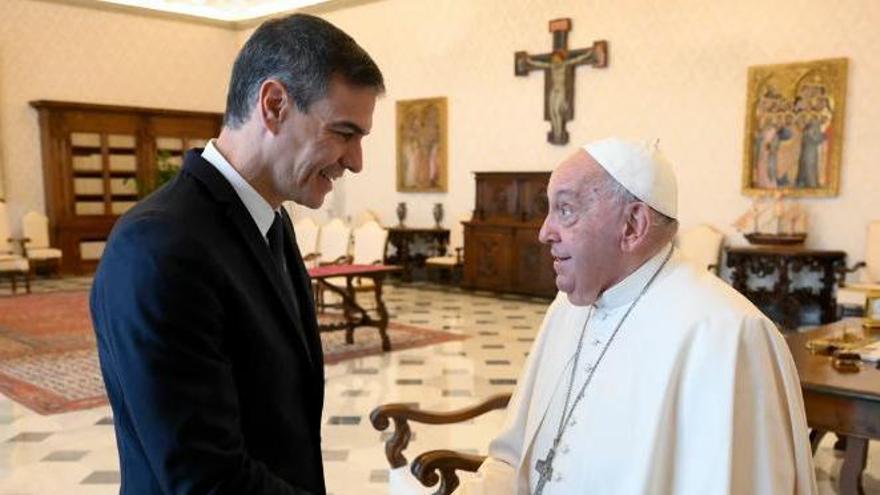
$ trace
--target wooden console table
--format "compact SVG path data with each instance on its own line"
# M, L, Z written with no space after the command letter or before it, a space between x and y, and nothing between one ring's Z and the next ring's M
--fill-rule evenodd
M846 438L844 458L839 477L840 495L864 495L861 477L866 465L869 440L880 440L880 370L867 363L862 363L857 373L842 373L831 366L831 357L811 353L806 347L807 340L839 334L847 327L852 331L860 331L862 320L857 318L847 319L803 333L791 333L786 336L800 379L808 425L812 428L811 437L814 452L822 438L827 432L834 432Z
M415 228L399 226L395 227L388 227L388 245L394 246L396 251L395 255L385 257L387 263L402 266L402 278L407 281L412 281L413 268L423 267L426 259L431 256L441 256L445 255L450 233L449 229L441 228ZM415 252L412 248L417 239L425 240L432 248L431 254Z
M846 253L841 251L817 250L788 246L758 246L754 247L726 247L726 266L732 269L732 286L747 297L778 324L787 330L795 329L802 321L802 310L810 306L817 307L820 312L820 322L824 324L832 322L836 319L836 302L834 292L838 271L846 266ZM821 288L817 291L807 287L793 287L792 276L803 271L820 273ZM753 288L749 283L750 274L759 277L768 276L777 274L777 280L770 289L762 288Z

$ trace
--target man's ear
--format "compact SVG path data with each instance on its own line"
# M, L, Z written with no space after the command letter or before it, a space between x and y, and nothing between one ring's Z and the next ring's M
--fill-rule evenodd
M275 79L267 79L260 85L258 96L258 106L259 116L264 127L273 134L279 133L280 123L289 109L289 105L292 103L284 85L279 81Z
M652 221L651 208L646 204L640 201L636 201L625 205L623 210L624 226L624 231L621 241L621 249L625 252L633 252L647 241L651 226Z

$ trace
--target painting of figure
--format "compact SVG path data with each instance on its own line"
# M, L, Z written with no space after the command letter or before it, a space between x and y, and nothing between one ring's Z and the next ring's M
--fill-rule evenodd
M447 131L446 127L447 111L446 97L412 100L402 100L397 102L397 190L401 192L447 192Z
M743 160L743 192L750 195L767 195L780 193L786 196L834 196L838 194L847 72L847 58L768 66L749 67L747 105Z

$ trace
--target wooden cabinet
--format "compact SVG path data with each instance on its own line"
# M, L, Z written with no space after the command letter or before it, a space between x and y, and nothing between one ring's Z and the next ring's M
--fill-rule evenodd
M155 183L159 158L171 166L180 166L184 152L187 148L204 146L208 139L218 135L222 122L222 114L88 104L39 100L30 103L38 112L40 126L46 211L50 225L50 243L63 251L62 272L81 274L93 271L102 252L104 243L116 219L135 204L145 192Z
M465 261L463 286L473 288L553 297L557 292L549 247L538 242L538 233L547 211L546 190L550 172L476 172L475 176L476 182L476 201L473 219L465 223Z

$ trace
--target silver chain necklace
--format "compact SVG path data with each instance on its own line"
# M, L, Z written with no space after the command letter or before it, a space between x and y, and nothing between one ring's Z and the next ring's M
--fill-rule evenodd
M630 305L616 326L603 348L594 365L587 368L588 374L576 397L570 408L568 408L575 379L585 333L593 312L593 305L591 305L578 342L578 346L575 355L562 413L556 435L553 440L552 445L544 459L540 460L536 463L535 469L539 474L539 479L534 494L541 495L553 474L553 464L558 446L576 408L584 396L586 390L592 379L595 372L625 320L668 262L674 249L673 245L668 252L663 261Z

